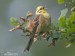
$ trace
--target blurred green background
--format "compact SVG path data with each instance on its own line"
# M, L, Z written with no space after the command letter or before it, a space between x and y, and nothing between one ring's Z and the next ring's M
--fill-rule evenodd
M60 14L60 10L64 8L64 6L62 5L58 5L57 0L0 0L0 56L75 56L75 45L73 45L70 47L69 48L65 48L66 43L65 42L67 41L63 40L58 40L58 42L57 42L55 47L50 47L46 46L48 45L47 41L41 40L43 41L37 41L34 43L33 44L31 48L30 52L23 52L23 51L27 44L28 40L28 38L20 35L24 34L21 32L23 31L17 30L13 32L11 32L7 31L11 28L13 27L10 25L10 17L14 17L18 18L21 17L25 17L26 13L29 11L33 12L35 15L35 10L37 6L42 5L47 7L48 8L48 12L51 14L52 18L52 19L56 19L58 18Z

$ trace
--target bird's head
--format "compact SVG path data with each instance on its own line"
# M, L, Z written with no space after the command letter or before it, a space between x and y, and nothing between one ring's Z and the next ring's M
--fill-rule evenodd
M47 13L47 8L43 6L38 6L36 9L36 15Z

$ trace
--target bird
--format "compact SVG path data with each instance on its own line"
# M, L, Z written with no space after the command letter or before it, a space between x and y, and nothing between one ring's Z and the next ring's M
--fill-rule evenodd
M49 31L51 23L51 17L49 13L47 12L47 8L43 6L38 6L37 9L36 7L35 16L33 20L35 26L33 28L31 36L29 41L28 44L24 50L25 52L26 50L29 51L31 47L31 46L34 41L34 38L35 34L47 33Z
M36 13L35 14L40 17L34 19L34 21L38 20L39 22L39 24L37 28L36 33L41 34L39 33L44 33L49 31L51 23L51 17L49 13L47 12L47 8L43 6L38 6L36 9Z

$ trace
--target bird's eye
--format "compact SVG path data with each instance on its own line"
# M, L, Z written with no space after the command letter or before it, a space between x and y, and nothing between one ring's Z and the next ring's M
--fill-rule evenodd
M40 8L41 11L43 8Z
M39 9L41 10L45 8L43 7L41 8Z

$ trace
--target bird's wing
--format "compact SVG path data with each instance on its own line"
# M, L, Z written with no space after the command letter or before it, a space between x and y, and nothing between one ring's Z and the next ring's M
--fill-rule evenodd
M36 16L34 20L32 21L36 23L34 23L35 25L33 29L31 34L30 32L30 38L28 43L25 49L24 48L24 53L26 50L29 51L33 42L34 37L38 26L39 24L39 19L38 21L39 17L40 16Z
M40 34L41 33L46 32L50 29L51 25L50 27L51 23L51 16L49 16L45 17L44 15L40 15L38 19L39 20L39 24L37 28L36 32Z
M46 29L42 27L46 26L46 22L47 20L43 15L39 15L38 19L39 23L38 21L39 24L37 28L36 33L40 34L41 33L43 32L43 29ZM48 23L48 22L47 21L47 23Z

